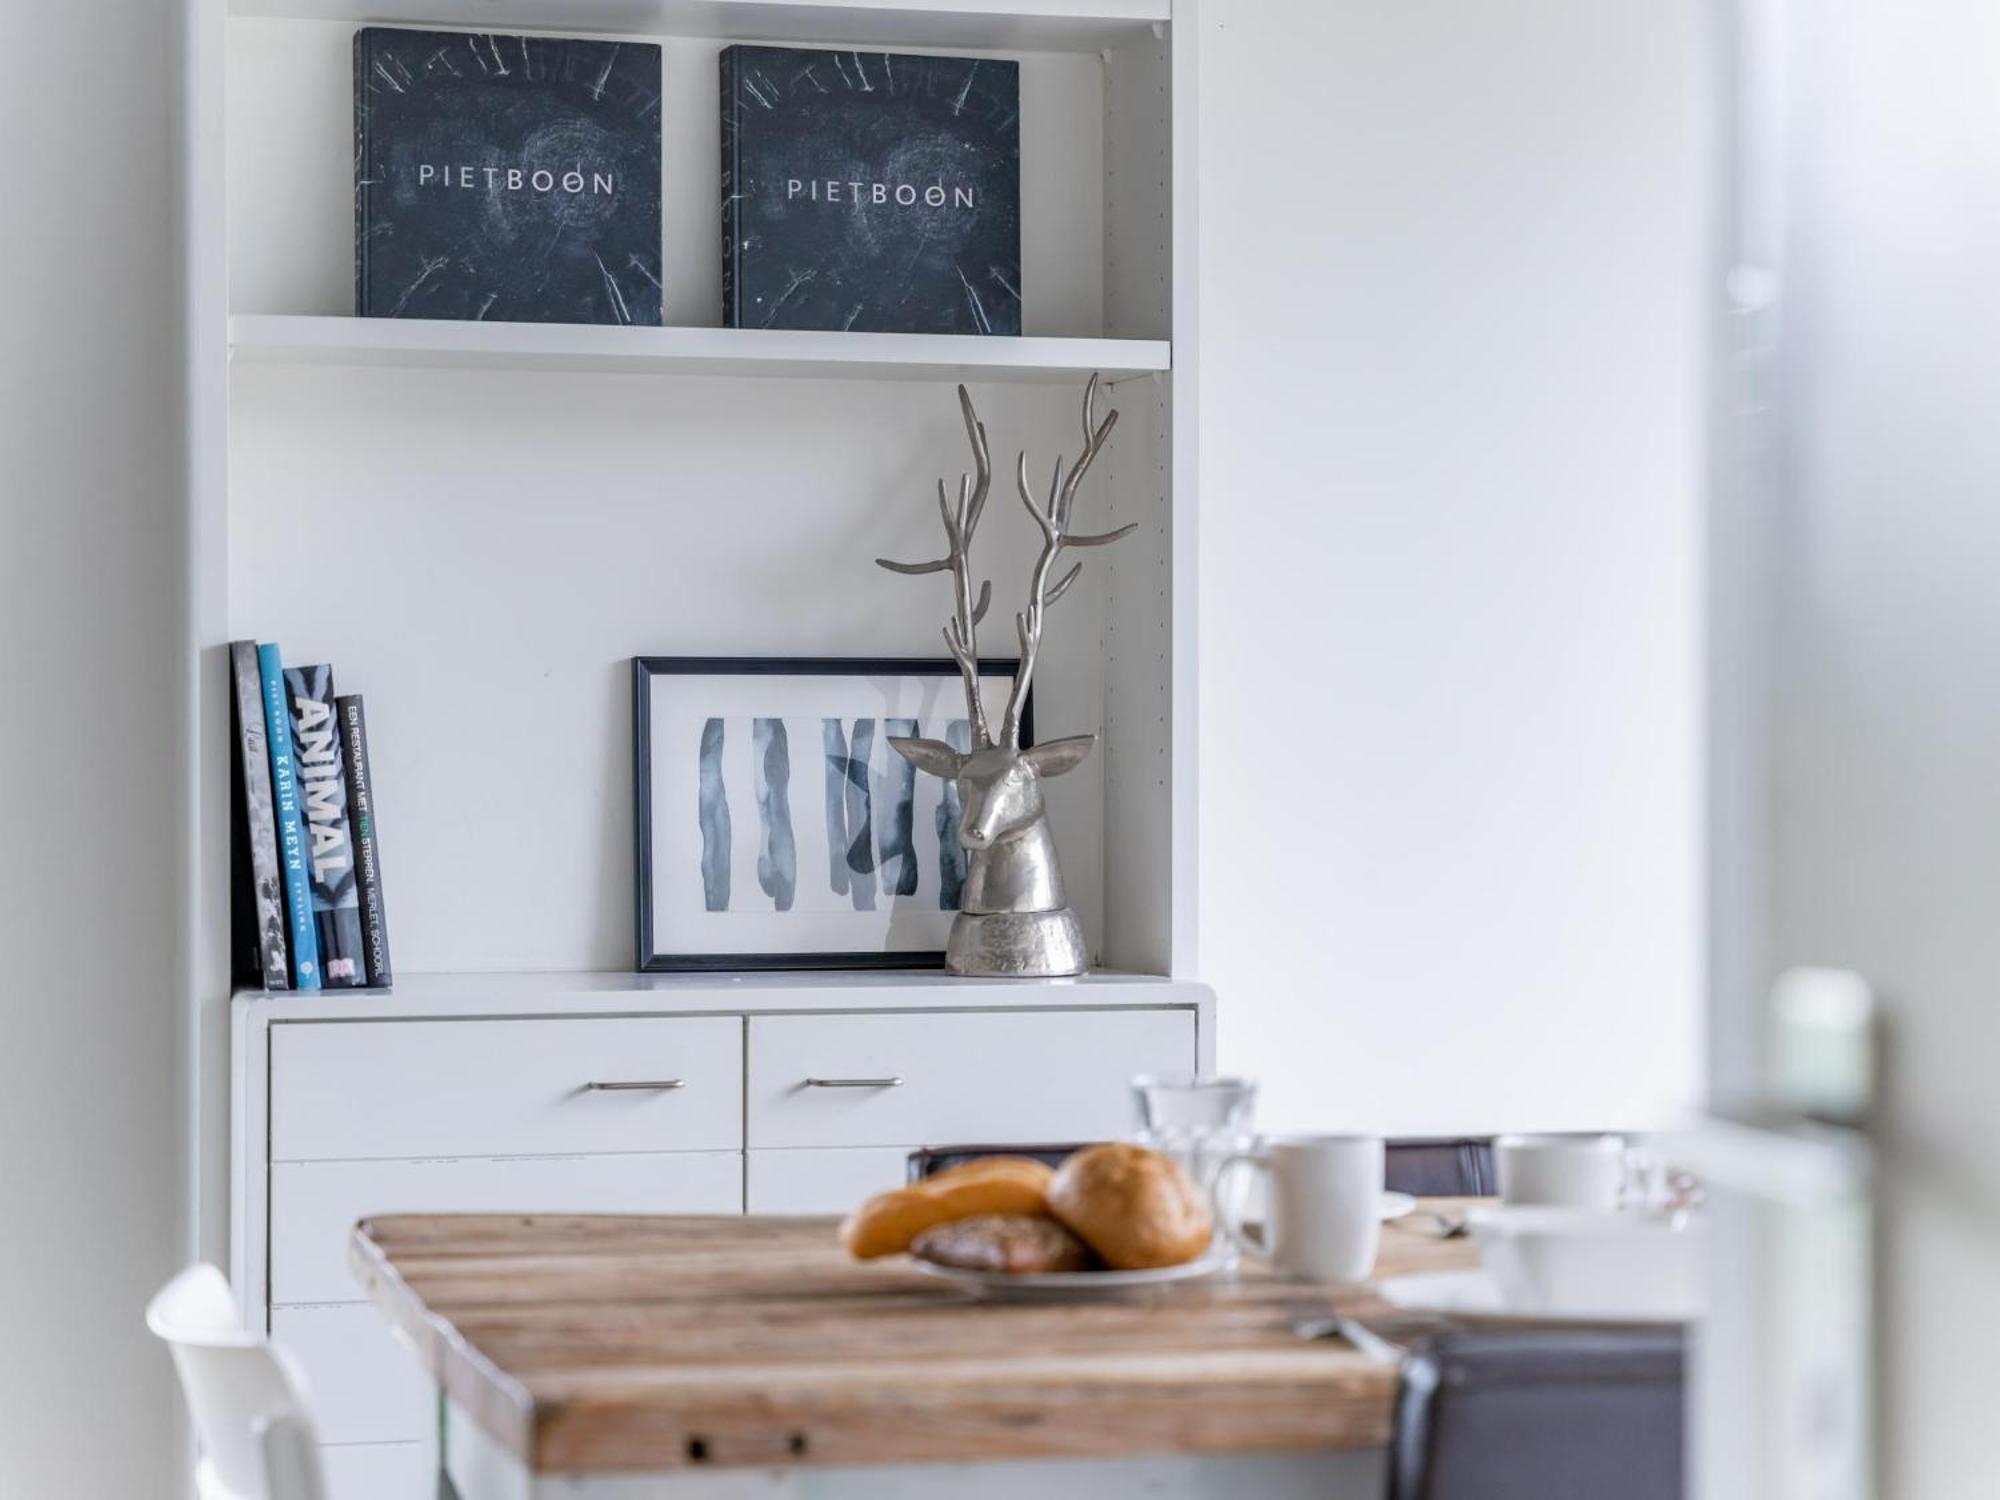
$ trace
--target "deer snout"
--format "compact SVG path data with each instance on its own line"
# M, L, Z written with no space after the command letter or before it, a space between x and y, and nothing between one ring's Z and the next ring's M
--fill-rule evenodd
M1033 779L1016 773L985 784L973 786L960 782L963 805L960 823L960 841L967 850L978 851L989 849L1019 834L1042 816L1040 798Z

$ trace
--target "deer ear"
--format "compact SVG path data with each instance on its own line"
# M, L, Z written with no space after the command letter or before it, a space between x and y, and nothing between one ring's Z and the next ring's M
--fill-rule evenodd
M892 736L889 740L890 745L909 762L918 769L948 780L956 778L963 767L965 756L944 742L930 739Z
M1072 770L1083 762L1094 746L1097 735L1092 734L1059 739L1035 745L1022 752L1022 757L1040 777L1055 777Z

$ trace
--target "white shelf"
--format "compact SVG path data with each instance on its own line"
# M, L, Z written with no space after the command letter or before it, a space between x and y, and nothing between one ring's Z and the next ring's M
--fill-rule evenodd
M242 991L235 996L235 1007L270 1022L564 1014L707 1013L837 1011L1200 1007L1211 995L1205 985L1146 975L1100 972L1067 980L969 979L930 971L843 971L710 974L568 973L465 973L405 975L389 990L325 990L309 994Z
M1171 0L845 0L230 0L230 14L240 16L458 28L719 37L743 40L879 46L964 47L1006 50L1095 52L1135 40L1170 20Z
M236 362L438 368L877 379L1001 381L1066 384L1096 370L1111 380L1170 368L1170 344L1163 340L1084 339L468 322L239 314L230 319L232 359Z

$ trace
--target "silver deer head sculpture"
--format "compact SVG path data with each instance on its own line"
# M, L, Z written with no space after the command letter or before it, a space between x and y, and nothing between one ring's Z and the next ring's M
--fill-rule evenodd
M1136 522L1105 533L1077 534L1069 528L1079 485L1117 423L1116 410L1096 420L1097 377L1093 374L1083 398L1083 450L1068 470L1058 456L1045 501L1037 496L1029 481L1025 450L1017 460L1018 496L1043 537L1024 609L1015 615L1019 660L998 734L990 726L980 691L977 631L991 601L990 579L972 589L969 551L989 493L992 475L986 432L963 385L957 392L977 472L961 477L955 506L940 478L937 495L948 546L946 556L917 564L877 559L879 566L906 575L950 572L956 605L942 632L964 680L972 749L962 752L938 740L893 737L890 744L916 767L953 782L960 804L959 840L967 854L967 872L947 951L947 965L955 974L1030 977L1079 974L1088 958L1079 922L1067 904L1055 849L1047 824L1041 781L1078 767L1095 745L1094 733L1022 747L1021 720L1041 649L1046 611L1072 587L1083 569L1080 561L1053 577L1064 551L1108 545L1136 529Z

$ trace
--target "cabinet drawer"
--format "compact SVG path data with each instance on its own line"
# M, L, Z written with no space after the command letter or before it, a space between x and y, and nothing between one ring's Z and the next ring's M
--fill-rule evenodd
M600 1156L402 1161L289 1162L271 1168L271 1302L276 1303L326 1303L363 1300L365 1295L348 1266L348 1244L354 1223L365 1216L404 1212L619 1212L733 1214L742 1210L742 1158L735 1151Z
M770 1149L753 1151L747 1154L745 1176L745 1211L751 1214L845 1214L876 1193L905 1185L910 1146L825 1149Z
M1139 1072L1189 1070L1197 1063L1194 1013L1180 1010L1070 1011L752 1017L749 1022L748 1142L751 1147L883 1146L920 1143L1092 1140L1127 1134L1134 1124L1128 1081ZM897 1086L842 1087L809 1081L901 1079Z
M742 1022L735 1017L334 1023L272 1027L271 1161L726 1150L740 1149ZM592 1091L587 1083L681 1080L683 1086L665 1091Z
M271 1337L297 1360L305 1377L308 1399L322 1444L418 1442L435 1426L436 1389L415 1352L397 1337L371 1303L272 1310Z
M415 1442L324 1446L319 1450L327 1500L436 1500L438 1489L435 1460L429 1444Z

